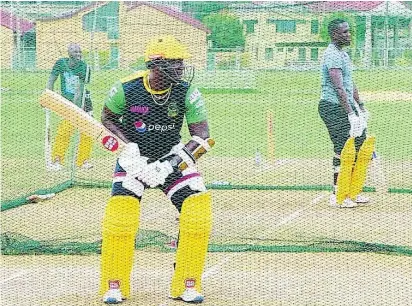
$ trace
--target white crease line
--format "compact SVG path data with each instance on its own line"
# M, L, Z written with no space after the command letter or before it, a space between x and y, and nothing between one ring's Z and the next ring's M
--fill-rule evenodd
M326 195L327 194L322 193L310 202L309 204L302 208L296 211L282 219L279 223L274 226L274 228L287 224L295 219L300 216L301 213L305 211L309 208L315 205L321 201Z
M319 203L326 195L326 193L321 193L307 205L304 207L292 213L288 216L287 216L278 223L274 225L275 228L288 223L296 219L303 212L309 208ZM234 257L238 254L236 253L229 256L227 256L216 264L205 270L203 274L202 275L202 281L213 275L217 274L223 266L227 263ZM166 300L162 303L158 305L161 306L165 306L169 305L166 303L170 300Z
M26 270L22 270L24 271L21 271L11 275L11 276L7 278L2 280L0 283L1 284L7 283L8 282L16 278L18 278L26 274L28 274L35 271Z

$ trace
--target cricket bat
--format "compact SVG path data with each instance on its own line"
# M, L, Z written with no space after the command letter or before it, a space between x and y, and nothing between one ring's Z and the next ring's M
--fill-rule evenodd
M93 138L96 141L102 144L105 149L116 153L121 151L125 144L120 138L107 129L99 122L90 116L84 111L73 103L57 93L46 88L39 98L40 105L54 112L62 118L68 121L82 132Z

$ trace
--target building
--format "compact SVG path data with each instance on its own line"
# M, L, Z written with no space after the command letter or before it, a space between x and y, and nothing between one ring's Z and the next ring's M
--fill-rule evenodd
M37 67L41 69L51 69L53 64L56 59L67 55L67 45L71 42L78 42L84 51L84 57L96 68L141 68L143 61L144 48L150 38L158 34L170 34L175 35L184 43L188 44L189 50L193 56L192 63L198 68L204 68L206 65L207 35L210 31L201 23L175 8L147 2L123 2L112 1L108 2L93 2L83 7L64 15L40 19L36 21L37 47Z
M252 67L260 69L273 69L294 66L318 66L320 58L328 44L328 40L322 38L321 32L323 24L332 13L341 12L353 16L357 32L355 45L351 46L350 55L357 58L357 65L367 67L371 66L396 64L397 59L404 57L411 45L411 30L412 11L399 1L315 1L313 2L256 2L236 5L232 7L243 23L246 40L245 47L245 52L249 53Z
M1 25L0 34L1 49L0 66L2 69L33 68L34 66L35 45L34 32L34 24L28 20L16 16L6 10L0 9L0 21Z

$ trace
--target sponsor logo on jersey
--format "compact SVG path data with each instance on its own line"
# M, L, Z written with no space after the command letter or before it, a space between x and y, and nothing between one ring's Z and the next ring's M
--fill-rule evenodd
M175 129L175 125L174 124L166 125L154 124L156 125L149 125L148 127L148 131L157 131L164 132L169 131Z
M192 92L189 98L190 104L193 104L200 96L201 98L201 94L199 90L197 88L196 90Z
M149 113L149 109L150 110L148 106L140 105L134 105L132 106L131 106L129 110L130 110L130 112L144 115Z
M113 98L113 97L118 91L116 87L112 87L109 93L109 97L112 98Z
M172 118L176 117L178 114L178 108L176 103L171 103L168 107L168 116Z
M119 145L118 141L115 137L111 136L105 136L104 138L103 136L102 142L103 146L108 150L113 152L117 150Z
M135 128L138 132L143 133L147 130L146 125L143 121L138 121L134 123Z

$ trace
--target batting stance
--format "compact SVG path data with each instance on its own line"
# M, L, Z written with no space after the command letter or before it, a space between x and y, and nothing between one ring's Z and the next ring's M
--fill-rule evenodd
M333 183L334 191L330 199L331 206L346 208L356 207L359 203L368 203L369 199L360 195L364 183L366 179L366 171L373 154L375 138L366 136L367 122L369 115L359 97L358 91L352 79L352 70L350 58L343 48L350 45L351 39L349 25L345 20L335 19L329 23L328 30L331 41L324 54L322 70L322 86L321 99L319 105L319 113L327 128L334 147L335 155L333 159L334 173Z
M107 204L102 225L103 240L102 244L101 279L100 292L105 303L119 303L124 299L130 297L130 279L133 262L133 255L136 233L138 229L140 204L145 188L150 187L159 187L180 212L179 244L177 249L175 269L171 284L170 297L188 302L199 303L203 301L201 277L204 268L212 220L211 212L212 206L211 194L206 190L202 177L196 170L196 160L214 144L213 140L209 138L209 133L205 103L199 90L191 84L194 74L193 68L184 64L183 60L191 56L184 45L172 36L168 35L155 38L148 43L145 52L145 60L148 70L134 74L114 84L106 100L102 115L102 122L105 126L128 144L117 160L112 187L112 196ZM185 118L192 138L187 144L181 143L180 133Z

